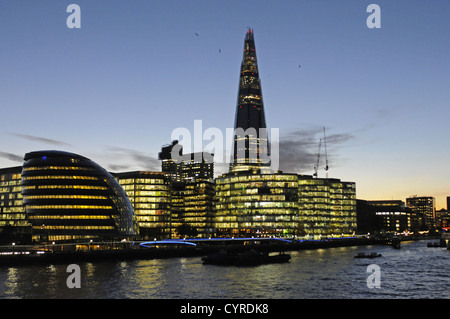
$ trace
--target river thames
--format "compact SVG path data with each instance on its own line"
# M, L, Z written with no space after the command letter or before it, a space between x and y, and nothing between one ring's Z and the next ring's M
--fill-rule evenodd
M87 262L78 263L80 270L80 288L69 288L66 281L72 272L67 272L67 265L0 266L0 298L5 299L183 299L379 299L421 299L428 298L435 299L450 298L450 275L448 271L450 263L450 251L445 248L429 248L426 241L415 242L403 242L401 249L395 249L390 246L363 246L292 251L290 263L264 265L249 267L229 267L209 265L203 265L200 257L123 261ZM360 252L369 253L374 252L382 254L378 259L359 259L353 257ZM374 266L378 268L377 286L368 278L375 274L371 271Z

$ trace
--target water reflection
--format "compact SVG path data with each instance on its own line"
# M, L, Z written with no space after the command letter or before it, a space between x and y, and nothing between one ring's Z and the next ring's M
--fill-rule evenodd
M450 252L445 249L427 248L424 242L404 243L399 251L386 246L347 247L292 252L291 263L264 265L253 267L226 267L202 264L200 258L189 258L112 262L80 263L81 279L81 288L67 288L66 281L68 276L67 265L0 267L0 298L185 298L189 299L202 298L264 298L281 299L304 298L450 298L448 290L450 278L446 270L450 260ZM367 266L373 263L379 264L381 271L381 289L371 289L367 287ZM357 253L371 251L382 253L382 257L370 260L353 258Z

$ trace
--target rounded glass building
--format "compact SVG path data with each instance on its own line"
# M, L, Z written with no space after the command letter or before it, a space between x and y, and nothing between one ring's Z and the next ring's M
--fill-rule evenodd
M69 241L77 241L89 239L104 240L118 240L137 235L138 229L135 215L130 202L123 189L113 176L100 166L89 159L76 154L60 151L37 151L25 154L22 175L22 190L23 200L28 218L32 225L33 238L38 242Z

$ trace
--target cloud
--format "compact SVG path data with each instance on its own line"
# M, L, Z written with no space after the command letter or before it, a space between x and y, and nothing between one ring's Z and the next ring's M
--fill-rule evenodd
M131 149L112 146L107 146L108 157L107 161L110 162L105 165L108 169L114 171L122 171L133 170L137 169L140 170L161 171L161 162L156 158L139 151ZM111 159L113 159L115 163L111 163Z
M322 127L320 128L312 128L304 130L299 130L291 132L286 137L280 137L279 148L279 164L280 170L287 172L307 174L312 174L317 163L320 141L322 138L319 167L325 167L325 151L324 132ZM337 133L337 134L326 135L327 157L329 162L336 160L337 149L345 143L354 138L354 135L350 133Z
M9 132L8 134L16 136L22 138L32 141L44 143L59 146L63 145L66 146L71 146L71 145L65 142L55 140L46 138L29 135L24 134L14 133Z
M3 152L0 152L0 157L16 162L23 162L23 156L20 156L15 154Z

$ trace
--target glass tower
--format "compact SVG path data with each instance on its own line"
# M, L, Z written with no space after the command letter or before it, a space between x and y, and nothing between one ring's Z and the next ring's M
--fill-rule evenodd
M243 58L240 71L239 87L236 110L235 125L233 161L230 167L230 171L239 171L271 165L268 158L269 150L267 130L263 102L261 84L258 69L253 29L249 29L246 33L243 52Z

